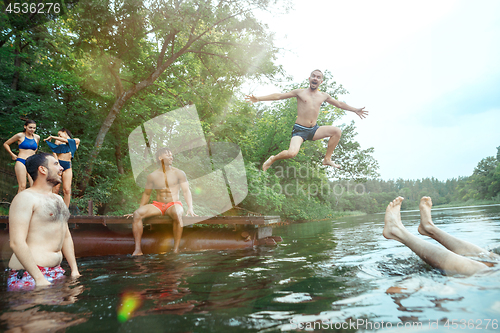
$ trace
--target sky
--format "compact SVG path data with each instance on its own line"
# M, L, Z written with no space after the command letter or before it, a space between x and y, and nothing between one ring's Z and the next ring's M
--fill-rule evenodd
M418 179L432 177L442 180L471 175L481 159L496 155L500 140L500 0L463 1L445 0L434 1L366 0L293 0L293 9L287 14L259 14L259 18L275 35L275 45L282 50L277 61L296 82L303 82L315 68L331 71L335 81L350 92L339 99L354 107L365 107L370 116L362 120L349 111L337 125L355 120L358 134L357 139L363 149L374 147L374 157L378 162L381 179ZM281 91L277 85L253 84L249 92L259 96Z

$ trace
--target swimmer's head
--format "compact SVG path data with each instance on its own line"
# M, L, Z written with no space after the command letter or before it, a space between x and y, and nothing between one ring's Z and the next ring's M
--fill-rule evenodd
M325 79L324 78L324 76L321 70L317 69L316 69L312 71L310 75L312 78L313 73L317 72L318 73L321 75L321 80Z
M168 155L172 156L172 152L169 148L165 147L158 149L156 153L156 157L157 163L161 165L161 157L166 154L170 154Z
M58 135L61 136L60 134L63 133L67 134L67 136L71 139L73 139L73 135L72 134L68 129L64 128L63 128L58 131Z
M48 168L48 162L47 157L49 156L53 156L53 155L46 153L42 152L33 155L27 158L25 163L27 172L31 177L33 181L37 181L36 180L38 176L38 170L40 166L45 166L43 167Z
M27 132L27 130L34 132L36 128L36 122L32 120L28 119L25 121L24 128L23 132Z
M318 89L319 85L323 82L323 74L320 70L316 69L317 70L312 71L309 78L310 88L310 89L314 90Z

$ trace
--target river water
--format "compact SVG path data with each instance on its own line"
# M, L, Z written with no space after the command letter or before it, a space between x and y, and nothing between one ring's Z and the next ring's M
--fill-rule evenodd
M447 332L460 329L500 332L500 276L498 272L471 277L447 276L429 266L400 243L382 238L383 214L373 214L331 221L309 222L275 227L272 234L282 236L283 242L277 246L262 246L245 250L190 252L178 254L149 255L139 258L128 256L84 258L78 260L82 277L75 281L66 280L46 289L23 292L5 292L7 272L3 272L0 290L0 331L30 331L105 332L252 332L307 331L369 331L383 328L398 332L411 328L415 331ZM433 222L448 233L500 254L500 205L447 209L433 209ZM412 233L417 234L419 211L402 212L402 221Z

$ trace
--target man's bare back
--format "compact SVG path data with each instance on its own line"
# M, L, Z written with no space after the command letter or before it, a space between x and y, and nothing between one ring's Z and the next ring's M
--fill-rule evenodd
M53 267L60 264L63 256L61 251L64 239L67 229L67 221L70 215L69 211L62 198L58 195L52 193L46 194L41 194L34 191L29 188L16 196L11 205L11 213L8 220L12 221L10 228L28 228L26 242L31 251L34 261L38 266L47 267ZM14 253L9 261L9 268L17 270L25 268L22 265ZM27 226L25 222L27 214L32 215ZM23 223L18 226L12 223Z

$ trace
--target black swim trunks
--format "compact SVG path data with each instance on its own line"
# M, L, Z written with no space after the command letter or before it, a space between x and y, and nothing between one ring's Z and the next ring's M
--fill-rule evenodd
M315 126L311 127L306 127L298 124L294 124L293 130L292 133L292 137L296 136L300 136L305 140L303 141L312 140L316 132L319 127L317 124Z

